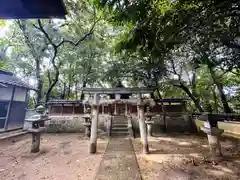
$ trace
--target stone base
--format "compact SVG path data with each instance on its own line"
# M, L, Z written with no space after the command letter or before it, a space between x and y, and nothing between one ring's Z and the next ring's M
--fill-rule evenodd
M143 152L141 153L145 154L149 154L149 148L148 144L143 144Z
M200 128L204 133L215 136L220 136L224 131L224 130L213 127L213 128L202 127Z
M149 124L151 123L147 124L147 133L149 137L152 137L152 125L154 124Z
M86 127L85 125L85 135L86 137L90 137L91 129L91 127L89 126Z
M32 133L32 142L31 153L35 153L39 152L40 144L40 133Z
M220 142L219 137L217 136L209 135L208 133L207 137L208 135L208 139L210 151L211 155L214 157L218 155L218 156L222 156L222 154ZM218 150L218 154L217 152Z
M95 143L90 143L89 149L89 153L92 154L96 153L97 149L97 144Z
M211 158L212 156L212 161L215 163L220 159L216 157L218 156L222 156L221 146L220 141L220 137L221 135L224 131L221 129L215 128L211 128L201 127L201 130L207 134L209 146L210 152Z

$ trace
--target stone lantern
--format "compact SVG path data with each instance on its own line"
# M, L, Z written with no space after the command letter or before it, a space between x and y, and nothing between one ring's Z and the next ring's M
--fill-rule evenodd
M91 128L91 110L92 109L88 108L87 107L86 112L83 117L84 121L83 126L84 124L85 130L85 136L90 137L90 134L91 130L90 132Z
M29 123L30 127L27 130L28 132L32 134L32 143L31 152L34 153L39 152L40 143L40 139L41 133L45 131L45 126L44 128L45 121L50 120L50 119L46 113L45 112L45 107L41 105L35 109L35 110L37 114L32 116L28 119L24 120Z
M146 119L145 123L147 124L147 132L149 137L153 136L152 135L152 125L154 124L154 120L153 122L152 118L154 115L154 113L150 112L150 107L147 107L147 112L145 113Z

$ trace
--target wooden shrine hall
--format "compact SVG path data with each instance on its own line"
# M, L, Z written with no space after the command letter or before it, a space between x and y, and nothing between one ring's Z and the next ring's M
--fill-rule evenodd
M87 101L91 99L93 94L100 94L100 98L101 104L99 107L99 114L108 114L123 115L127 112L133 114L137 114L137 102L138 98L143 97L144 99L144 95L152 93L154 89L144 88L84 88L85 99L83 101L79 100L64 100L60 99L50 100L48 104L49 115L71 115L84 114L86 107L89 107ZM163 105L164 107L164 111L171 113L178 112L182 112L186 111L186 100L179 98L169 98L167 99L163 99L154 101L156 102L155 106L150 107L150 112L156 113L160 114L163 113ZM108 102L114 99L117 100L122 100L120 101L116 101L116 103ZM146 113L146 108L145 111Z

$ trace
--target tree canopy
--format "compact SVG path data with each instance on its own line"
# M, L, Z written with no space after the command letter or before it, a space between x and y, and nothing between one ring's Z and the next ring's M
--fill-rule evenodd
M126 87L143 86L157 89L152 95L156 98L189 98L189 110L194 111L205 111L207 107L211 106L214 112L229 112L238 111L240 95L239 83L240 79L240 69L239 54L240 50L239 31L239 5L240 1L194 0L177 0L173 1L165 0L142 0L138 1L126 0L122 1L116 0L87 0L81 1L65 0L68 13L65 20L28 20L0 21L0 26L5 30L0 37L0 68L9 70L27 80L39 90L35 95L31 96L34 103L47 102L50 98L73 99L83 99L82 87L114 87L120 82Z

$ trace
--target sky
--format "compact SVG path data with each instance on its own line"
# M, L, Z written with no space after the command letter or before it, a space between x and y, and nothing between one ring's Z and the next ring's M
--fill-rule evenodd
M5 20L4 23L5 21L5 25L4 26L0 26L0 38L4 37L4 36L9 30L9 26L12 22L12 20Z

